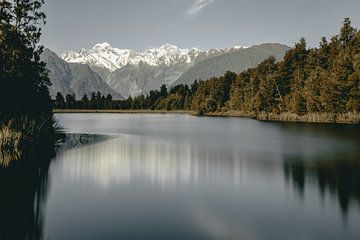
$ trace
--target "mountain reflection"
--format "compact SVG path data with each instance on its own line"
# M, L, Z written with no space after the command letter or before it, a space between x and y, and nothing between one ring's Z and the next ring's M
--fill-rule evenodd
M276 174L283 169L287 183L292 182L295 189L304 197L306 187L311 188L315 187L322 197L328 192L333 198L337 198L342 211L346 214L352 200L360 204L360 163L356 161L341 160L337 161L332 158L325 160L316 160L305 157L301 159L289 159L286 155L266 154L259 152L244 152L241 148L230 151L218 149L213 146L191 144L184 141L177 141L127 135L110 137L100 137L89 141L93 143L74 148L69 146L58 155L62 166L61 172L68 181L90 182L105 188L122 184L129 184L133 182L142 181L165 189L174 188L184 185L215 184L235 187L245 180L251 181L256 176L263 176L265 179L267 175Z
M319 193L323 198L328 192L333 196L337 197L340 207L345 216L347 214L352 201L360 205L360 162L358 161L339 160L308 162L291 160L284 163L284 170L285 178L287 182L291 181L300 194L300 195L304 195L306 185L317 187Z
M130 181L142 179L153 184L166 188L174 187L185 184L195 184L199 182L219 181L231 184L236 184L239 180L241 176L242 163L239 159L238 153L219 151L208 149L199 149L199 146L182 142L162 141L155 139L127 135L114 137L91 145L85 145L80 148L69 149L61 153L58 157L63 164L63 174L67 174L66 178L93 182L107 188L111 184L129 183Z

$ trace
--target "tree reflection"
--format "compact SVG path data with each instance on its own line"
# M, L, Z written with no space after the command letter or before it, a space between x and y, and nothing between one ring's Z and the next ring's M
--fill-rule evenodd
M44 203L47 193L49 165L55 154L55 145L45 143L40 146L35 147L30 151L23 155L21 159L12 161L8 167L0 166L0 187L1 191L0 204L0 239L4 240L23 239L42 239L43 209Z
M4 165L0 164L0 187L1 191L0 202L0 239L4 240L43 239L43 226L44 206L48 191L48 179L49 169L51 161L56 156L56 150L60 143L63 150L65 149L78 148L105 140L108 137L95 135L79 134L66 135L60 132L52 132L56 135L50 138L42 138L36 143L24 149L14 149L14 152L8 152L0 157L5 157L9 164ZM22 153L20 159L18 159L18 152Z
M299 161L288 159L284 164L284 172L286 181L288 182L292 181L295 188L299 191L300 195L304 194L306 184L307 185L313 185L317 187L321 195L324 196L327 192L338 198L339 205L344 215L346 216L349 210L351 202L353 201L360 205L360 162L356 161L338 160L309 162Z

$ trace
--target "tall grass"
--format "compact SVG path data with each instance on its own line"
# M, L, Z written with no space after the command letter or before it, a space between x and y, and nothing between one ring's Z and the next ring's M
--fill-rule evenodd
M309 113L304 115L300 115L293 113L288 112L279 114L261 112L261 113L258 114L256 118L260 120L283 121L309 122L318 123L340 123L359 124L360 122L360 113L355 112L351 112L339 114L327 113Z
M41 151L42 148L46 150L48 146L55 145L58 140L61 133L61 129L58 126L52 115L44 115L35 117L27 116L14 117L0 120L0 166L8 166L13 161L19 160L24 154L32 154L36 151Z
M0 166L5 166L5 167L9 165L11 161L20 159L21 156L20 149L22 138L22 134L19 132L15 131L7 124L0 128Z
M213 116L236 117L246 117L264 121L276 121L295 122L299 122L322 123L337 123L356 124L360 124L360 112L352 112L333 114L335 113L310 113L303 115L299 115L295 113L288 112L280 113L281 114L262 112L257 113L253 112L233 111L219 111L217 112L212 112L204 114L203 115L208 116ZM194 115L201 115L200 113Z

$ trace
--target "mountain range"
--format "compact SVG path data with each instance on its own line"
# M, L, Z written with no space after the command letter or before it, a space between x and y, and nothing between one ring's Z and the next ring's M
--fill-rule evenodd
M52 97L58 92L65 94L74 93L78 99L83 95L99 91L104 94L110 93L116 99L132 97L147 93L153 89L159 89L162 84L169 86L177 84L190 84L196 80L204 80L222 75L228 70L238 73L258 64L269 56L274 56L279 61L289 48L285 45L269 43L248 47L236 47L225 49L214 49L203 51L196 48L188 49L182 49L168 43L158 48L152 48L142 52L137 52L133 50L113 48L109 43L96 44L91 50L82 49L78 52L68 51L59 56L47 48L42 55L42 59L47 65L52 83L50 90Z

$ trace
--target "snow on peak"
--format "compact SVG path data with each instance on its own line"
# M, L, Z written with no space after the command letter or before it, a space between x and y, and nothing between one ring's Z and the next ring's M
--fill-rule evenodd
M95 49L100 49L111 48L111 45L109 43L105 42L97 44L92 48Z
M73 62L86 64L93 66L105 68L112 72L117 70L128 64L133 65L137 65L142 62L152 66L167 65L169 66L181 63L191 63L202 53L210 54L213 52L227 52L224 49L218 50L203 51L196 48L188 49L182 49L174 45L167 43L157 48L151 48L143 52L139 52L127 49L120 49L112 47L109 43L106 42L97 44L89 50L85 49L82 49L78 52L69 51L62 54L61 58L68 62Z
M137 65L141 62L154 66L163 65L161 64L170 65L181 63L188 63L193 61L202 51L195 49L190 50L188 49L181 49L174 45L167 43L158 48L152 48L142 52L138 52L127 49L120 49L112 47L109 43L106 42L97 44L90 50L82 49L78 52L67 51L60 56L67 62L76 62L105 68L111 71L114 71L128 64Z
M246 49L250 47L248 46L235 46L232 48L237 49Z
M158 49L180 49L178 47L169 43L167 43L163 45Z

